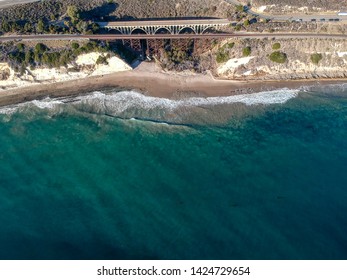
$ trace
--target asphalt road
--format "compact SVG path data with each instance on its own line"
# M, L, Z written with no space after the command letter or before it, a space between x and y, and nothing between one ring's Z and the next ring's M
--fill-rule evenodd
M207 34L159 34L151 35L147 34L125 35L121 34L95 35L37 35L15 36L4 36L0 37L0 42L7 41L26 41L49 40L84 40L88 39L101 40L111 40L134 39L197 39L232 38L286 38L290 39L305 38L324 38L347 39L347 35L343 34L326 34L304 33L243 33L229 33Z
M34 2L38 2L40 0L0 0L0 8L3 8L11 6L18 4L22 4Z

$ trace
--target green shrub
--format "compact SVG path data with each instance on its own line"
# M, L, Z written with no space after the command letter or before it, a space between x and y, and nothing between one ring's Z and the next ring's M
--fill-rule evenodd
M45 52L42 57L42 63L49 66L50 67L59 67L60 65L59 60L60 62L60 53L58 52Z
M39 33L43 33L45 30L45 24L42 19L40 19L37 24L36 27L36 31Z
M279 50L281 48L281 44L279 43L274 43L272 47L273 50Z
M107 65L108 63L107 58L105 56L101 56L101 54L96 61L96 63L97 65L102 64Z
M80 17L80 12L76 5L72 5L67 7L67 11L66 12L69 17L70 17L72 21L75 21L79 19Z
M10 60L19 64L22 64L24 62L25 58L25 54L24 52L16 51L17 52L13 52L9 54L9 56Z
M223 63L229 60L229 50L233 48L235 44L234 42L230 42L225 44L219 48L217 53L216 54L216 61L219 63Z
M74 50L79 48L79 44L76 42L74 42L71 44L72 48L73 50L74 48Z
M248 46L244 48L243 51L243 56L245 56L245 57L250 55L251 53L251 47Z
M287 55L285 53L278 51L276 51L272 53L269 57L271 61L278 63L285 63L287 60Z
M229 43L228 42L227 46L230 50L231 49L234 47L235 43L233 42Z
M241 29L241 25L239 24L238 23L235 27L236 32L237 31L240 31Z
M318 53L314 53L316 54L312 54L311 57L311 62L315 64L318 64L323 57L322 54Z
M229 60L229 55L228 53L223 51L219 51L216 55L216 59L217 63L223 63Z
M35 53L42 54L48 49L47 46L42 43L38 43L37 45L36 43L35 49Z
M23 50L24 52L25 47L26 46L22 43L18 43L17 45L17 49L22 52Z
M30 50L26 52L25 55L25 63L28 65L33 63L34 61L34 55L32 51Z
M236 10L239 12L243 12L244 10L243 4L242 6L241 4L236 6Z

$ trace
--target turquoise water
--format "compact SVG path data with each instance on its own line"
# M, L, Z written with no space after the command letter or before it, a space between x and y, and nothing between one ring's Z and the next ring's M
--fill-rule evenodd
M347 259L347 86L343 86L319 87L299 92L286 90L231 98L199 99L190 98L183 101L172 101L146 97L134 92L119 92L112 90L70 100L48 100L0 109L0 259Z

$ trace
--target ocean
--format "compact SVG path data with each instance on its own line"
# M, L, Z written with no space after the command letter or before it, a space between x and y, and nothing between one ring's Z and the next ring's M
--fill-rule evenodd
M0 108L0 259L280 259L347 259L347 84L331 86L317 86L295 90L285 89L239 96L206 98L189 97L179 100L170 100L151 97L138 92L113 89L83 94L74 98L48 99Z

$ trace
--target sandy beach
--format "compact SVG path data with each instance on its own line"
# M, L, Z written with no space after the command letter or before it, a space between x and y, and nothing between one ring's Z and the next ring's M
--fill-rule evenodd
M0 106L15 104L36 99L41 99L47 97L59 97L79 95L94 91L108 88L135 89L141 91L143 94L158 97L178 99L182 97L193 96L209 97L214 96L225 96L271 90L279 88L287 88L292 89L312 85L340 83L347 82L347 80L310 80L288 81L275 81L259 82L228 80L220 80L215 78L210 74L176 73L162 71L155 63L144 62L132 71L126 71L74 80L47 84L32 85L15 89L4 90L0 92Z

